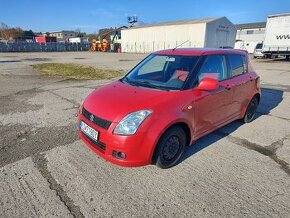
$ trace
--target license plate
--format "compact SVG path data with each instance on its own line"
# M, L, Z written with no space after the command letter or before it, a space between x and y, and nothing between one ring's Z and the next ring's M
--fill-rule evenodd
M98 131L95 130L82 121L80 121L80 128L82 132L92 139L96 141L98 141Z

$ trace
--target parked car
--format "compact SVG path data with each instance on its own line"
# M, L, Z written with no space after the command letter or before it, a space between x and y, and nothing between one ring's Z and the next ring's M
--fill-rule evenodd
M154 164L161 168L168 168L174 166L182 159L182 155L186 146L192 145L194 141L235 120L240 119L247 123L253 121L260 99L260 91L259 78L250 65L248 55L245 51L230 49L173 49L153 52L121 79L97 89L89 95L81 106L78 114L80 138L97 154L108 161L118 165L130 167Z
M259 58L264 58L264 54L262 53L263 43L258 43L255 48L254 50L253 57L256 58L261 57Z

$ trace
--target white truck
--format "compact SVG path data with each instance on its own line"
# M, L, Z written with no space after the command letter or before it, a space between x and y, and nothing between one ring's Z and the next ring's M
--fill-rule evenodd
M267 58L271 58L279 56L285 56L288 60L290 56L290 13L286 13L288 14L282 14L272 15L268 16L267 20L265 38L262 51L265 57Z

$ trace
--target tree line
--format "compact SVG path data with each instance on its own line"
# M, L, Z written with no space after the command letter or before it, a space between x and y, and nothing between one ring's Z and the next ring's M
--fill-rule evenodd
M31 30L24 30L19 27L11 27L6 24L1 22L0 25L0 38L4 40L13 40L20 37L35 36L34 32Z

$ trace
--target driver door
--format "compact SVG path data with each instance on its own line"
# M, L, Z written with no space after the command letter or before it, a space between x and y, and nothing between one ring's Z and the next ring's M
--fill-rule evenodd
M219 87L215 90L200 90L194 89L194 116L193 125L195 128L195 136L199 138L200 137L216 129L221 125L229 120L232 112L231 107L233 96L233 91L231 81L228 77L226 57L223 55L208 55L205 59L203 64L198 73L198 81L205 77L215 77L219 82Z

